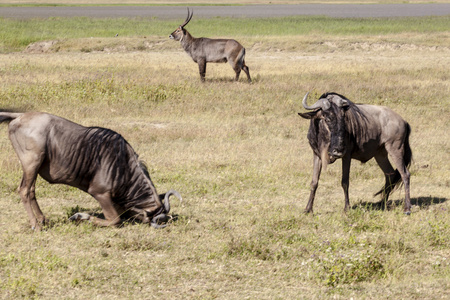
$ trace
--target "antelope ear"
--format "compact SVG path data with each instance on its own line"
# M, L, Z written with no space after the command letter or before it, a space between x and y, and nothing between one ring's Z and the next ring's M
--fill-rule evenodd
M318 110L317 112L317 110L315 111L303 113L299 113L297 114L303 118L308 119L312 119L317 117Z

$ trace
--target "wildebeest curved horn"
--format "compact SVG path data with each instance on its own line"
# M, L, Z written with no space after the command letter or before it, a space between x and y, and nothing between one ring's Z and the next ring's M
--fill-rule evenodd
M179 199L180 202L182 202L182 198L179 192L174 190L170 190L164 194L163 204L165 209L165 212L168 213L169 213L170 209L170 204L169 200L170 196L174 195L175 196ZM161 194L160 196L162 196Z
M168 218L165 212L154 217L151 221L151 226L157 229L161 229L167 227L168 225L167 220ZM161 220L161 224L160 222Z
M189 9L190 8L187 8L188 12L187 18L186 19L182 25L179 26L182 28L188 24L191 19L193 15L193 11L192 10L191 15Z
M308 99L309 92L307 92L304 97L302 101L302 104L305 109L309 110L313 110L321 107L317 105L320 103L317 102L313 105L312 106L308 106L307 101L307 97Z
M326 99L320 99L314 104L312 106L308 106L307 104L307 100L309 93L310 92L307 92L302 101L302 104L305 109L309 110L313 110L318 109L327 110L330 106L330 104L328 100Z
M165 212L158 215L154 217L151 221L151 226L158 229L165 228L167 225L168 219L170 219L173 217L166 215L169 213L170 209L170 204L169 200L170 196L174 195L178 198L180 202L182 202L182 198L179 192L174 190L170 190L164 194L160 194L159 197L160 199L163 203Z

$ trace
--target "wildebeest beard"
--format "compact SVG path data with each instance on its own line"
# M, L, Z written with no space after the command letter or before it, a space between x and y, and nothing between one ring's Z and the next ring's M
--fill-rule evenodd
M320 157L322 162L322 168L325 170L328 164L332 163L336 160L331 161L328 152L330 145L330 137L331 133L323 120L317 119L311 119L311 127L308 133L308 139L311 146L316 155Z

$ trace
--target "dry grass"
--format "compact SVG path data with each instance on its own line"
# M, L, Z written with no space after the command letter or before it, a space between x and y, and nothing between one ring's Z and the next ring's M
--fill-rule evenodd
M290 47L293 38L265 39L259 44L254 37L240 40L247 48L247 62L255 83L232 83L233 72L228 65L208 65L206 83L200 83L196 65L176 45L164 44L131 52L125 47L104 51L80 52L85 40L65 41L74 44L55 53L12 53L3 55L0 64L0 97L2 106L50 112L83 124L109 127L121 133L148 164L158 192L174 188L182 192L184 204L173 203L173 212L180 218L165 230L155 230L143 225L128 225L118 229L94 228L88 225L75 226L67 221L67 216L74 208L98 212L98 204L86 194L66 186L51 186L39 179L37 186L37 199L51 223L47 230L37 234L30 231L24 210L15 191L20 180L20 167L7 137L6 126L0 127L0 193L2 197L0 204L0 298L89 298L138 299L158 298L231 299L351 298L384 299L410 298L427 299L449 298L450 294L450 220L448 216L450 189L449 112L449 60L448 34L369 37L361 43L350 37L327 37L325 42L309 37L297 37L300 46ZM385 211L373 209L369 204L378 201L372 196L383 184L382 174L374 162L353 163L350 184L351 204L356 206L347 215L343 214L343 195L340 185L340 162L331 165L321 179L313 216L301 214L308 198L311 176L312 154L306 139L308 123L296 115L301 109L301 99L308 90L316 97L325 91L337 91L358 102L386 105L400 113L412 126L411 146L413 150L412 187L413 214L408 218L402 214L403 191L394 192L392 209ZM432 46L434 40L440 40L438 47Z

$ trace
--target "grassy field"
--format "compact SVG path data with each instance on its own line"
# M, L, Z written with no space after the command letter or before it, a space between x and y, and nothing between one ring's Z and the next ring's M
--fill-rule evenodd
M316 48L317 43L329 37L343 37L357 41L364 39L378 40L380 36L389 39L396 39L401 43L411 43L429 46L447 46L448 29L450 22L450 17L400 18L396 19L374 18L369 19L298 16L292 17L263 19L225 18L215 18L213 22L208 19L195 18L188 28L195 37L211 36L218 32L221 37L231 37L243 39L252 44L258 43L267 50L274 47L290 51L302 50L306 47L312 46ZM81 17L67 18L58 18L24 20L6 19L0 19L0 24L3 29L0 33L0 53L7 53L13 51L20 51L32 43L39 41L58 40L57 44L52 47L52 51L76 51L101 50L105 48L124 47L128 50L179 50L180 46L167 40L168 35L184 20L162 20L154 18L148 19L139 18L133 19L122 18L116 19L93 19ZM298 39L306 38L311 41L299 43ZM119 38L112 39L117 33ZM430 32L437 35L430 36Z
M450 297L450 157L449 92L450 36L447 18L365 19L360 27L350 19L311 18L283 19L249 21L237 30L232 19L208 20L213 25L204 27L206 20L196 19L188 28L194 36L236 37L247 49L246 61L254 80L253 84L231 82L234 74L229 65L208 65L205 84L200 82L196 64L167 36L179 22L150 20L131 20L116 39L112 36L127 20L110 18L107 33L102 20L64 19L13 21L1 20L0 89L0 106L53 113L85 125L113 128L124 136L147 163L159 193L172 188L179 190L185 199L183 203L173 202L172 211L179 219L163 230L155 230L144 225L126 225L121 228L96 228L87 224L75 225L66 220L73 210L100 212L98 203L87 194L69 187L48 184L39 178L37 185L37 198L50 223L45 231L36 234L30 230L25 211L16 192L21 176L21 167L8 139L6 126L0 126L0 241L0 298L5 299L72 299L76 298L145 299L151 298L200 299L444 299ZM298 116L302 97L309 90L314 98L327 91L338 92L357 102L388 106L402 115L412 126L411 144L414 160L411 169L412 216L402 214L403 189L394 192L389 210L379 210L370 205L380 199L372 196L383 184L383 175L374 161L353 164L350 181L351 211L343 213L344 201L340 181L340 161L330 166L322 176L316 199L314 216L302 214L308 198L312 167L312 153L306 138L309 123ZM285 27L286 22L302 24L297 32ZM274 32L257 29L261 26L275 26ZM40 37L27 28L39 28Z

